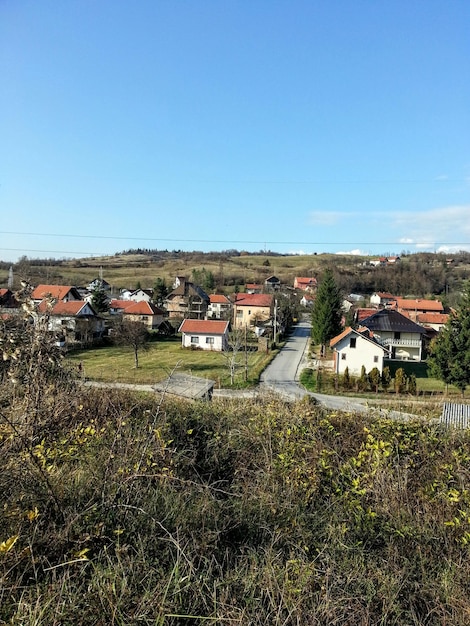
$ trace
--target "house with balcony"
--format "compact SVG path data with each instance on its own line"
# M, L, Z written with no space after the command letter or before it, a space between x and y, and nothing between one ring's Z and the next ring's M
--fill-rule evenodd
M406 316L395 310L386 309L382 309L361 320L361 325L369 330L371 335L377 342L388 350L392 360L402 360L421 361L423 354L423 345L427 332L426 328L416 323Z
M208 294L199 286L187 280L183 277L178 277L175 283L177 285L167 297L165 301L165 306L170 320L185 319L198 319L203 320L206 318L210 300Z
M210 303L209 304L207 314L207 319L220 319L225 320L230 318L231 312L232 303L228 297L222 294L209 294Z

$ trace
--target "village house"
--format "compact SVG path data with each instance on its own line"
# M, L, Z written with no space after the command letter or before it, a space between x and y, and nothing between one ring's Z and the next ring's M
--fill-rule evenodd
M317 279L310 277L294 277L294 289L298 289L304 291L314 292L317 287Z
M277 291L280 289L281 283L280 279L273 275L265 279L264 284L266 290L269 291Z
M399 312L405 314L412 320L417 321L418 315L429 313L444 313L443 303L437 300L415 299L396 298L396 307Z
M245 287L245 293L252 294L261 294L263 291L263 285L255 283L247 283Z
M235 298L233 304L233 319L234 327L239 328L247 327L252 328L261 323L265 323L273 317L274 307L274 299L272 295L268 294L235 294Z
M213 320L200 320L186 319L180 324L179 331L182 335L182 346L186 348L190 347L204 350L219 351L225 350L228 346L228 337L229 321Z
M231 314L231 310L232 304L229 298L222 294L209 294L210 303L208 307L207 316L208 319L229 319Z
M332 347L334 352L334 370L336 374L344 374L345 369L348 368L349 373L355 376L359 376L364 365L366 372L370 372L373 368L377 368L382 374L384 360L389 354L387 347L381 344L371 335L367 329L357 330L347 327L344 331L330 341L330 347Z
M185 318L202 320L206 318L210 300L208 295L200 286L188 281L183 277L178 277L174 284L178 284L173 291L168 295L165 301L165 307L168 312L169 319L180 319Z
M370 297L370 304L377 308L385 308L393 305L397 298L393 295L387 292L374 292Z
M34 288L31 294L31 298L37 305L46 298L52 300L65 302L82 300L79 292L77 288L73 286L51 285L41 284Z
M421 361L423 352L423 341L426 335L426 329L395 310L384 309L375 312L361 321L361 325L368 328L375 340L389 351L391 360L406 360Z
M135 301L130 301L126 307L122 311L122 315L123 321L137 322L141 322L150 330L157 330L164 320L165 311L161 309L151 302L141 301L133 302Z
M88 302L75 300L65 301L59 301L51 306L47 300L43 300L38 307L39 314L45 315L49 315L48 326L48 330L56 335L61 346L79 343L83 345L89 345L102 337L105 331L105 324L103 318L97 315L92 306Z

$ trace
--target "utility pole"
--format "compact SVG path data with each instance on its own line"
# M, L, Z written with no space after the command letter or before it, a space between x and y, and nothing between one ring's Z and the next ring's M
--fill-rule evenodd
M247 382L248 378L248 366L247 347L247 325L245 324L244 340L245 346L245 382Z

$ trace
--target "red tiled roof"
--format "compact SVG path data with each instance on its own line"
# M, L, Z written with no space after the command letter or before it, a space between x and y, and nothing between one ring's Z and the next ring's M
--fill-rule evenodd
M439 312L443 312L443 307L442 302L436 300L416 299L414 300L402 298L396 298L398 309L417 311L424 311Z
M39 285L32 291L31 298L34 300L41 300L47 297L51 297L58 300L63 300L73 288L72 286L52 285Z
M211 305L212 304L229 304L230 302L226 295L220 294L210 294L209 296Z
M418 323L424 324L428 323L429 324L444 324L448 322L449 316L448 314L440 313L421 313L423 314L418 314L417 319Z
M330 346L332 347L352 332L354 332L352 328L348 326L338 335L330 340Z
M67 301L69 302L60 301L56 302L50 311L51 315L77 315L83 308L87 306L87 302L80 300ZM48 302L44 299L38 306L38 310L41 312L46 312L48 309Z
M129 306L125 307L123 313L126 315L163 315L164 311L152 303L144 301L140 301L136 302L130 302Z
M116 299L112 299L109 304L110 308L115 309L120 309L124 310L134 302L129 300Z
M198 334L207 334L222 335L227 331L229 323L228 321L209 320L201 320L185 319L181 324L178 332Z
M238 293L236 296L235 302L236 306L247 306L270 307L273 301L273 296L269 294L242 294Z
M358 308L355 313L357 322L359 322L369 317L373 314L377 312L377 309L371 308Z

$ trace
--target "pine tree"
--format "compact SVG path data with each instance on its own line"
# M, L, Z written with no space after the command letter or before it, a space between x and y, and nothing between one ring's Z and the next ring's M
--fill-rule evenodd
M467 285L455 314L450 317L447 323L431 346L429 364L431 373L446 384L453 384L460 390L463 396L466 388L470 381L470 285Z
M318 289L312 314L312 337L315 343L321 345L322 353L327 342L341 332L342 328L341 322L342 316L342 303L340 294L331 270L327 268Z

